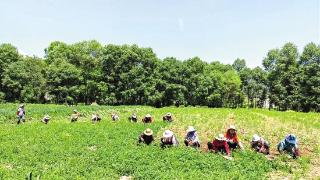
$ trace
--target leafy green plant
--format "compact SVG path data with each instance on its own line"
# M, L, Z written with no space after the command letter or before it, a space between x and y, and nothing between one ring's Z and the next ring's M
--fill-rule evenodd
M122 176L131 176L135 179L266 179L274 172L281 171L285 176L291 173L296 177L301 177L308 173L311 168L310 162L318 158L319 152L315 151L311 153L306 152L306 148L318 149L310 132L319 133L319 121L318 114L312 113L278 112L262 110L232 109L212 109L200 107L189 107L181 108L169 107L157 109L145 106L75 106L26 104L27 121L20 125L15 125L15 112L18 104L0 104L0 178L5 179L24 179L31 171L34 178L39 176L43 179L117 179ZM257 133L264 137L271 142L272 152L276 152L275 147L277 142L289 132L294 132L301 140L301 148L304 156L298 160L288 159L286 155L276 156L275 160L270 161L262 155L251 151L249 147L249 142L253 133ZM239 130L241 139L245 145L246 151L232 151L233 161L225 160L221 155L205 152L205 143L219 133L224 132L226 127L231 123L235 124ZM183 139L187 125L193 125L198 131L203 147L199 150L184 147ZM172 129L180 142L180 146L176 148L160 149L159 144L159 138L165 129ZM137 145L137 136L148 127L152 128L156 139L155 143L149 146L143 145ZM155 123L146 125L140 122L136 123L131 123L126 119L135 111L140 119L149 112L155 119ZM77 123L70 123L70 115L73 109L77 109L82 115ZM176 120L172 123L164 123L161 118L166 112L171 112ZM92 123L90 119L93 112L99 112L103 120L99 123ZM120 122L111 122L110 112L117 112L120 116ZM39 122L45 113L52 117L48 125ZM309 121L315 123L310 125Z

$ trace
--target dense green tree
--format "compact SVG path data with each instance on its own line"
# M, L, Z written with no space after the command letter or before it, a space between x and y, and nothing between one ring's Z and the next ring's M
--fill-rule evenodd
M112 45L108 45L103 49L102 54L102 66L104 78L105 82L109 85L108 94L113 93L117 101L116 104L142 104L146 103L152 94L155 88L156 82L157 77L156 76L155 70L159 63L159 61L154 53L151 48L140 48L136 45L129 46L127 45L122 46Z
M237 58L232 65L233 68L238 72L242 71L244 68L247 68L246 63L244 59Z
M100 101L100 98L104 98L103 91L106 91L107 85L103 82L102 73L102 65L101 60L102 50L102 46L99 42L95 41L84 41L82 42L76 43L70 46L71 51L70 56L68 60L71 64L75 65L81 72L81 78L82 80L80 88L81 92L80 93L80 101L84 102L87 104L89 104L96 101Z
M48 96L51 97L54 102L59 103L75 103L79 102L80 91L79 86L79 85L81 81L81 71L73 65L68 62L67 60L63 59L55 59L55 61L49 65L46 71L47 84L47 88Z
M309 43L304 49L299 61L300 69L299 79L301 91L300 101L304 112L305 110L306 112L311 110L319 112L320 110L320 47L313 43Z
M15 101L17 100L23 102L30 102L34 103L39 102L43 102L44 98L46 84L45 73L45 62L41 59L33 57L25 57L20 60L9 65L3 74L2 84L7 91L6 94L6 101Z
M25 57L20 55L15 47L9 44L0 44L0 101L18 101L40 103L44 102L67 103L83 103L88 104L95 102L100 104L119 105L125 104L132 105L150 105L158 107L171 106L177 101L184 105L218 107L242 107L247 105L251 107L263 107L268 100L272 106L280 110L319 111L320 98L320 67L319 63L320 55L320 47L313 43L308 44L300 56L295 45L287 42L282 48L270 50L263 61L264 70L259 67L253 68L248 68L244 59L237 58L232 65L222 64L217 61L208 63L196 57L182 61L170 56L160 61L151 48L142 48L135 45L110 45L103 46L96 40L68 44L58 41L52 42L45 50L46 55L44 59L33 57Z
M262 61L266 71L268 71L268 77L270 98L270 102L281 110L285 110L290 109L299 110L299 96L298 73L298 66L297 62L298 58L298 51L295 45L291 43L287 43L279 50L272 50L268 52L267 57Z
M8 93L10 93L10 90L6 89L2 84L3 83L2 81L4 77L4 73L7 68L8 68L10 64L18 61L22 58L21 57L18 52L17 48L13 46L10 44L1 44L0 47L0 101L3 101Z

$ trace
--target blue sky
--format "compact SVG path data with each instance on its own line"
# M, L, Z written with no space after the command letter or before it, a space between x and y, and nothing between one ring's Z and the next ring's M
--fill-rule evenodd
M152 47L156 54L161 58L172 56L182 60L196 56L208 62L217 60L223 63L232 63L237 57L246 59L248 66L252 67L260 65L268 50L280 47L287 42L294 42L301 51L306 44L310 42L320 43L320 0L246 0L240 1L232 0L189 0L175 0L137 0L133 1L125 0L90 0L85 1L75 0L30 0L26 1L12 0L1 0L0 5L0 43L13 43L23 54L44 56L44 49L53 41L57 40L72 43L84 40L96 39L103 44L137 44L144 47Z

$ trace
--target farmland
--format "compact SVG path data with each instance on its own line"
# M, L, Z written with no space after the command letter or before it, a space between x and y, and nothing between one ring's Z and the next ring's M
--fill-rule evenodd
M17 126L15 114L18 104L0 104L0 179L23 179L31 172L36 177L43 179L118 179L122 176L131 176L135 179L234 179L297 178L318 179L320 171L320 149L319 145L320 117L318 113L277 112L259 109L217 109L202 107L177 107L154 108L147 106L84 106L70 107L62 105L52 105L26 104L26 123ZM223 133L230 124L236 124L240 137L245 146L245 152L237 151L232 153L233 161L228 161L218 154L206 153L206 143L219 133ZM297 160L290 159L285 155L279 155L276 151L276 145L287 133L293 133L297 135L302 153L302 157ZM272 161L250 150L249 143L254 132L260 135L271 143L271 152L275 157ZM202 145L200 150L184 147L183 140L186 128L192 124L198 131ZM176 133L180 144L178 148L160 149L159 140L162 133L167 127ZM137 145L137 136L147 127L152 128L156 137L156 141L152 146ZM131 123L127 120L132 112L137 112L140 120L144 114L149 113L155 117L155 123L146 125L140 122L136 123ZM77 109L82 115L77 123L70 123L70 115L73 109ZM176 120L172 123L162 123L162 115L171 112ZM93 112L98 112L102 117L102 122L94 124L89 120ZM40 123L41 118L46 114L50 114L51 119L48 125ZM112 112L118 113L120 117L120 122L112 122L110 116Z

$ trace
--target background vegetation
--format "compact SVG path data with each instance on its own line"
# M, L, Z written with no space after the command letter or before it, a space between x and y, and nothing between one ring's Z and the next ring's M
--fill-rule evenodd
M159 59L151 48L142 48L135 45L114 45L110 44L105 46L96 41L85 41L73 44L68 44L56 41L51 43L45 50L45 58L22 56L12 44L0 44L0 101L13 102L72 104L82 103L89 104L93 102L106 105L150 105L158 107L169 106L179 100L181 104L194 106L199 105L213 107L263 107L267 102L273 107L279 110L312 111L320 112L320 46L313 43L310 43L304 47L302 54L298 53L297 47L291 43L286 43L281 49L271 49L263 60L263 68L258 67L251 69L247 67L244 59L236 59L232 65L225 65L215 61L208 63L196 57L182 61L172 57Z

